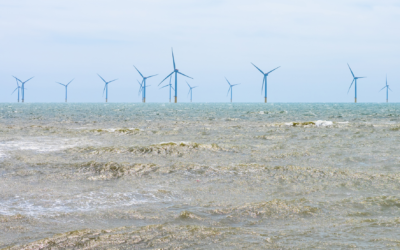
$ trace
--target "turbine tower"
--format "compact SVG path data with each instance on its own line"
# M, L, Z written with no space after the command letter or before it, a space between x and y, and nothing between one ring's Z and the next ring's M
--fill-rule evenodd
M230 84L230 82L225 78L229 85L230 86L228 90L227 95L227 97L230 91L231 95L231 99L230 100L232 104L232 90L233 86L240 85L238 84L233 84L235 85Z
M196 86L192 87L188 84L187 80L186 82L190 89L189 88L188 96L190 93L190 102L192 102L192 90L195 88L199 86Z
M392 91L387 83L387 75L386 77L386 86L382 88L379 92L386 88L386 101L388 104L388 90L391 90Z
M158 86L163 82L169 77L173 74L175 73L175 90L174 88L175 92L175 103L177 103L177 75L180 74L186 77L193 79L193 78L182 73L176 68L174 57L173 49L172 48L172 53L173 63L174 71L170 74L161 82L160 83Z
M17 88L12 92L11 96L17 89L18 91L18 104L20 101L20 88L21 88L18 83L18 81L16 78Z
M104 94L104 90L106 93L106 102L108 102L108 84L112 82L118 80L116 79L115 79L111 81L107 82L98 74L99 77L104 81L105 85L103 92L103 96Z
M357 79L365 78L367 77L355 77L355 76L348 63L348 66L350 70L353 77L353 80L349 88L348 92L349 92L353 84L354 82L355 84L355 103L357 103Z
M169 101L171 104L171 89L174 89L172 86L171 82L172 76L170 76L170 83L169 84L162 87L160 89L164 88L169 86L170 87L169 90Z
M255 65L252 62L252 65L256 68L264 75L263 80L261 92L263 91L263 90L265 84L265 103L267 103L267 78L269 74L279 68L280 68L280 66L266 73L265 73Z
M141 92L142 94L142 101L144 98L144 93L143 88L144 90L143 83L143 82L138 81L138 83L140 86L138 94L139 96ZM145 87L149 87L152 85L149 85Z
M156 76L157 74L156 75L152 75L147 77L144 77L140 71L134 66L135 68L141 76L143 78L142 83L144 84L141 84L141 89L143 92L142 102L145 103L146 101L146 79Z
M67 89L68 85L75 79L73 79L67 84L66 85L59 82L55 82L65 87L65 102L67 102Z
M32 77L27 80L23 82L19 79L17 77L13 76L15 79L21 83L22 97L22 103L24 103L24 92L25 86L24 88L25 83L32 79L34 77Z

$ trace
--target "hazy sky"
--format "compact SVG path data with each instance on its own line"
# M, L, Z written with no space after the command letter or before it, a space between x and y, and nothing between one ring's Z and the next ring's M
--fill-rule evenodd
M228 102L226 77L233 83L242 83L234 89L233 102L262 102L261 88L262 76L250 63L254 63L263 70L268 71L276 67L282 66L268 77L268 101L273 102L352 102L354 97L354 87L347 93L352 77L347 66L348 62L356 75L369 77L358 82L358 102L385 102L385 91L377 93L385 84L386 73L393 92L388 96L391 102L400 102L400 1L396 0L249 0L245 1L203 0L148 0L144 1L112 0L0 0L0 45L1 49L0 86L0 102L16 102L17 94L11 95L16 86L12 74L23 80L36 76L26 85L25 102L64 102L64 88L54 82L59 81L65 83L75 77L69 88L69 102L103 102L102 92L104 85L96 74L100 73L106 80L119 79L109 85L109 102L139 102L137 79L141 78L132 66L138 67L144 75L160 74L148 81L147 102L168 102L168 90L157 87L161 80L173 70L171 52L173 46L177 67L180 71L195 78L187 82L200 87L193 91L194 102ZM188 102L188 88L183 77L178 77L178 102Z

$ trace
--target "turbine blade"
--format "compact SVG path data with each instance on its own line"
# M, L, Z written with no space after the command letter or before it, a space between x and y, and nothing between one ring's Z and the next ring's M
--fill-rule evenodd
M161 85L162 81L163 82L175 72L173 72L170 74L159 83L158 86Z
M265 73L255 65L252 63L251 64L255 67L263 74Z
M152 75L146 78L149 78L159 75L157 74L153 75Z
M106 83L108 84L117 80L119 79L115 79Z
M232 87L230 86L228 90L227 95L227 97Z
M10 94L12 95L18 88L18 87Z
M388 86L386 86L382 88L379 92L386 88Z
M160 88L160 89L164 88L169 86L170 85L166 85Z
M226 80L231 87L231 85L229 81L228 81L226 77L225 78Z
M74 79L73 79L66 85L68 86Z
M177 73L189 78L193 79L193 78L184 74L180 72L177 72Z
M236 84L232 85L232 88L234 86L241 85L239 84Z
M190 89L187 95L188 96L189 96L191 89Z
M195 86L193 87L191 88L193 89L198 87L199 86Z
M175 71L176 67L174 57L173 48L171 48L173 60L173 65Z
M23 81L24 84L33 78L35 77L32 77L30 78L24 82Z
M140 83L137 79L139 86L140 84L139 92L138 90L138 94L139 96L141 92L143 87L141 81Z
M144 77L138 69L133 65L138 72L142 77L143 79Z
M349 94L350 89L352 86L355 80L354 78L349 88L348 92Z
M190 88L192 87L187 83L189 82L185 81L189 87Z
M64 84L57 82L55 82L63 86L66 86Z
M106 89L107 84L105 84L105 86L103 90L103 95L104 97L104 93Z
M392 90L388 87L391 92Z
M143 81L141 82L140 83L137 79L139 86L140 84L140 88L143 88Z
M264 76L262 85L261 94L262 94L265 80L265 78Z
M265 74L268 74L272 72L281 67L281 66L278 67L272 70Z
M97 75L105 82L103 83L108 83L98 74Z
M22 83L22 81L16 77L14 76L13 76L16 80Z
M368 77L357 77L357 79L366 78Z
M349 65L348 63L349 70L350 68L351 73L353 76L353 78L355 78L354 74Z

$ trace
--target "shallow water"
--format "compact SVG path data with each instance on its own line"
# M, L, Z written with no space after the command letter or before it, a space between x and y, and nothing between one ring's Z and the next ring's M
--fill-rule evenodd
M381 249L400 248L400 145L400 104L133 104L0 104L0 248L31 249L91 248L95 249L154 248L192 248L203 249L216 248L227 249L234 248L333 249L356 248Z

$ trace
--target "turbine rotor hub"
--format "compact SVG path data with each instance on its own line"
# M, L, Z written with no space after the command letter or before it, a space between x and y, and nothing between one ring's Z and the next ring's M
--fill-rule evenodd
M179 72L179 70L177 69L174 70L175 72Z

